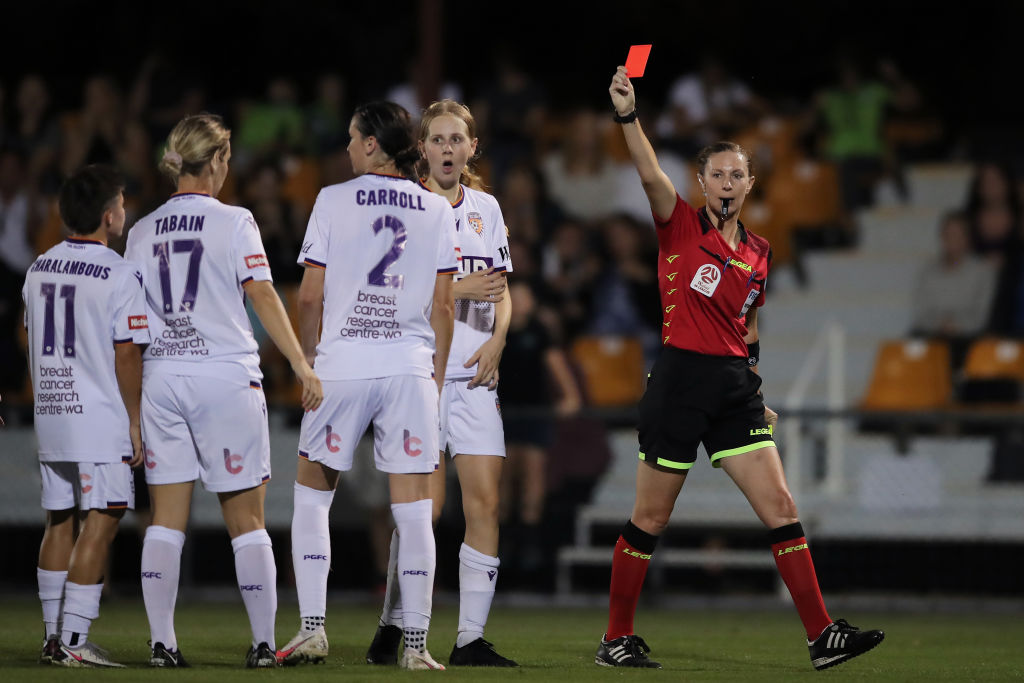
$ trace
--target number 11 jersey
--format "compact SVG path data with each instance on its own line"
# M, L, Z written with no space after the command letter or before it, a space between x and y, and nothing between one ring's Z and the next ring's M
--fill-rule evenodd
M406 179L395 176L367 173L353 180L324 188L317 198L298 259L307 268L325 268L322 330L314 367L320 380L370 379L399 375L432 376L435 339L429 320L437 275L458 272L455 215L447 200Z
M125 257L143 267L152 341L144 355L144 372L214 377L242 383L260 379L258 348L245 307L243 285L250 280L271 280L271 273L258 228L250 212L243 208L226 205L206 194L185 193L175 195L152 213L139 220L129 232Z

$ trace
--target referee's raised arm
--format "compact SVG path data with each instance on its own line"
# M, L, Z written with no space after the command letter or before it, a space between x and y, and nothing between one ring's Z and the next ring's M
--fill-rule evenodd
M670 218L675 206L677 194L671 181L661 168L653 148L643 131L637 116L634 91L624 66L619 66L612 80L609 91L616 114L615 121L621 124L627 145L654 214L658 219L665 220Z

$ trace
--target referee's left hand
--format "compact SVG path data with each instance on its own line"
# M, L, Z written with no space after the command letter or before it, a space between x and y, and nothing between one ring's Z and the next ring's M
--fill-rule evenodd
M765 418L769 425L774 429L778 421L778 414L766 406L765 409Z

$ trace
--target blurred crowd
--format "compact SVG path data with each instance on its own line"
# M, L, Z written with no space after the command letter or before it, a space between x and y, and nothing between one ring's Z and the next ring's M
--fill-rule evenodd
M99 73L82 83L80 94L54 92L54 79L39 73L0 83L0 346L7 361L0 367L0 391L7 406L29 401L24 361L20 292L25 271L36 255L63 238L55 197L63 177L85 163L114 163L127 178L128 224L162 203L172 188L155 170L168 131L183 115L205 111L221 114L233 131L233 169L220 199L250 208L260 226L277 285L289 306L302 273L295 260L318 188L352 177L346 152L348 119L354 106L343 73L325 73L305 83L288 76L269 77L264 92L227 100L176 74L173 64L151 56L127 79ZM609 110L591 103L556 109L549 105L549 83L536 79L506 54L497 59L491 79L478 87L444 81L441 94L469 103L479 125L481 155L476 167L500 202L510 233L514 281L530 289L536 304L528 317L517 318L513 336L539 322L555 345L568 350L581 336L624 335L639 340L648 363L658 348L661 317L656 281L656 240L646 198ZM776 265L790 265L801 280L801 256L807 249L852 247L857 242L856 212L885 195L906 199L905 164L952 159L954 144L942 115L892 61L860 61L847 54L811 98L770 96L756 92L712 56L705 57L663 92L650 92L638 83L640 115L664 169L684 198L699 203L693 159L701 146L718 139L733 139L750 150L757 182L743 212L744 224L773 242ZM938 236L942 254L922 275L914 333L962 338L989 331L1018 336L1024 334L1024 270L1022 266L1021 180L1008 160L980 158L967 205L944 220ZM264 361L270 399L288 402L291 380L281 359L268 352ZM380 89L381 97L401 102L415 114L429 102L418 102L417 71L411 66L406 81Z

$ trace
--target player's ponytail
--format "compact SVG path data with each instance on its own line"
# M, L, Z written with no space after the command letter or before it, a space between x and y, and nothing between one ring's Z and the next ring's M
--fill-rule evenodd
M185 117L177 124L168 137L167 144L158 168L176 184L181 175L185 174L199 176L207 164L218 154L225 151L230 141L230 130L225 127L222 118L216 115L204 113Z
M419 157L414 136L411 118L408 112L401 106L392 102L378 101L362 105L356 108L353 117L356 127L363 137L374 137L382 150L394 163L401 174L411 179L415 179L415 164Z
M476 127L475 120L468 107L451 99L445 99L433 103L424 112L420 123L419 142L426 142L429 135L429 126L434 119L444 115L451 115L463 121L466 125L468 136L471 140L476 138ZM460 177L460 183L475 190L486 191L486 187L481 177L475 170L473 163L479 156L479 146L477 151L462 170ZM429 164L423 158L417 166L418 176L423 177L429 176Z

